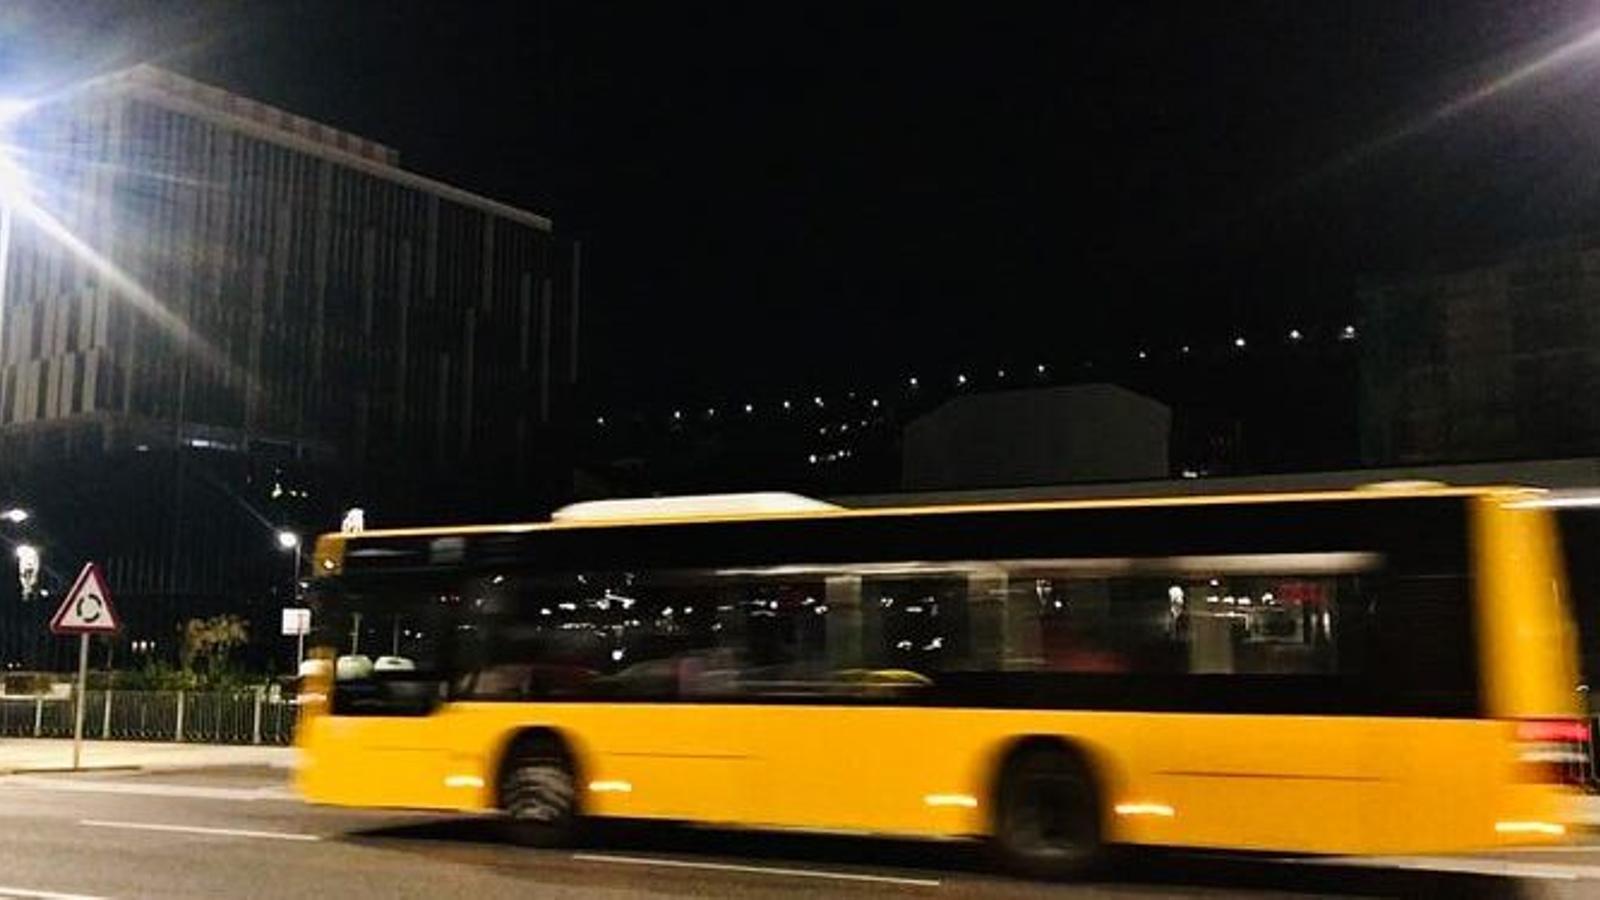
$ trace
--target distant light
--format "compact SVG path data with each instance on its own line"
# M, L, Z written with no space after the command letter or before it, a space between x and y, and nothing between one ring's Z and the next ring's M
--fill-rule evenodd
M791 401L785 399L782 403L782 408L787 411L792 409Z
M908 378L908 385L913 388L919 387L919 379L913 375L912 377Z
M873 398L870 402L870 406L875 409L880 407L880 402L877 398Z
M1002 368L996 371L997 378L1002 380L1006 378L1006 370Z
M712 407L706 410L707 417L714 417L716 413L716 408Z
M20 508L12 508L0 513L0 517L13 524L21 524L25 522L29 519L31 514L27 510Z
M292 550L299 546L300 542L300 538L297 533L289 530L279 530L276 534L276 539L280 548L284 550Z
M813 465L818 464L818 458L817 454L813 453L808 456L808 462Z
M1342 329L1340 337L1344 340L1354 340L1357 336L1357 331L1354 325L1347 325Z
M673 415L674 420L682 421L683 415L682 410L674 410Z
M365 529L365 516L364 509L360 507L352 507L346 511L341 521L341 534L362 534Z
M1244 349L1247 344L1246 339L1241 336L1234 339L1234 346L1239 349Z
M818 407L822 407L825 405L822 397L819 395L813 397L813 403Z
M1291 341L1298 341L1302 339L1303 335L1298 329L1290 329L1288 336Z
M1192 469L1183 469L1180 476L1185 479L1195 479L1199 477L1199 471Z
M1036 367L1036 373L1040 375L1044 375L1047 370L1047 366L1044 364L1038 364Z
M818 430L819 435L826 436L829 432L828 426L820 426Z
M1184 355L1188 355L1191 351L1190 345L1183 345L1180 349L1180 353Z
M605 426L606 420L604 416L598 416L595 420L596 426Z
M1138 359L1143 360L1148 360L1148 354L1146 350L1141 350L1137 352Z
M753 404L749 403L745 403L743 407L745 413L749 414L753 412L754 408Z
M844 423L841 423L839 427L840 432L843 433L848 432L849 428L849 423L848 422Z
M958 374L955 382L959 385L966 385L968 380L966 374Z

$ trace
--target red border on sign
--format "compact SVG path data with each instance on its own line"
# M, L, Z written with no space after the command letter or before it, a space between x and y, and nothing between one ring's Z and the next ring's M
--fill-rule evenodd
M113 634L121 630L121 621L114 608L108 586L102 572L96 563L88 562L78 575L62 603L50 620L49 629L57 635ZM107 616L106 625L91 627L62 625L71 607L78 602L80 593L92 582L98 588Z

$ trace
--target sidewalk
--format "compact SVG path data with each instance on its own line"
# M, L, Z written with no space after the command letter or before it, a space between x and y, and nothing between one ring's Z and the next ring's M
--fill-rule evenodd
M81 765L85 769L127 769L160 770L221 767L268 767L286 769L294 767L295 752L294 748L273 746L160 743L92 740L84 742ZM69 770L72 759L72 742L67 739L26 739L0 738L0 774Z

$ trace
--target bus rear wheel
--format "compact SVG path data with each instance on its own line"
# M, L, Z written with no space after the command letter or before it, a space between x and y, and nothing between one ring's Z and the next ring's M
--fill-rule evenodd
M545 848L565 846L574 841L579 821L576 772L570 756L558 740L544 735L518 741L507 754L500 774L498 788L500 805L505 815L505 832L513 842L527 846Z
M1100 793L1092 773L1079 755L1057 746L1039 745L1022 748L1010 756L1002 768L998 782L992 848L1003 869L1031 878L1062 879L1079 878L1094 872L1105 860Z

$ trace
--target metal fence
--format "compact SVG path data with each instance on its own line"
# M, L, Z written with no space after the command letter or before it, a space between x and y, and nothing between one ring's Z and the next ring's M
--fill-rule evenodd
M207 743L288 745L291 741L297 709L291 698L275 698L261 691L223 692L143 691L91 691L87 692L83 736L90 739L169 741ZM71 737L73 732L73 699L40 697L18 698L0 697L0 737Z

